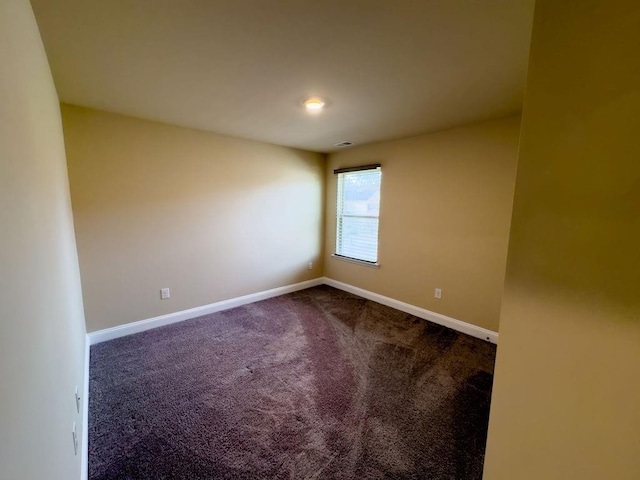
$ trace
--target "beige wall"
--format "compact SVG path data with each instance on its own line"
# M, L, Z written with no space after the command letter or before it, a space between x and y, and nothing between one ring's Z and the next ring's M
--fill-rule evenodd
M578 2L538 0L536 10L509 252L484 479L491 480L564 480L639 479L640 475L640 126L638 115L640 108L640 4L636 1L585 0Z
M329 156L327 168L327 207L325 273L327 277L353 285L497 332L506 260L509 225L516 169L519 128L519 116L506 119L476 124L403 140L350 148ZM332 169L372 163L382 163L381 205L379 235L379 270L331 258L335 248L336 179ZM442 300L434 299L435 287L442 288Z
M28 0L5 0L0 3L0 175L0 475L3 480L68 480L80 477L80 455L74 456L71 432L73 421L77 422L78 433L82 432L82 416L76 412L74 393L76 385L83 392L85 328L61 123L58 99L35 21Z
M88 331L93 331L319 277L323 274L321 258L323 224L324 156L317 154L70 106L64 104L62 109ZM171 288L171 299L161 301L159 291L163 287ZM307 266L309 261L315 262L312 271Z

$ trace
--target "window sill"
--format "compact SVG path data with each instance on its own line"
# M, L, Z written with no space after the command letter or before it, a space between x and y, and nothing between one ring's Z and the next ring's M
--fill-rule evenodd
M352 263L364 266L371 268L377 269L381 268L379 264L352 258L334 254L331 254L332 258L342 261L350 263Z

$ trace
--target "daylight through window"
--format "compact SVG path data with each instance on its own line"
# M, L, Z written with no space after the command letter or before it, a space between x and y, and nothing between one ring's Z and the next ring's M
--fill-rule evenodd
M337 204L336 252L337 256L376 264L378 260L378 237L381 173L381 165L370 165L361 167L338 169L333 172L338 175Z

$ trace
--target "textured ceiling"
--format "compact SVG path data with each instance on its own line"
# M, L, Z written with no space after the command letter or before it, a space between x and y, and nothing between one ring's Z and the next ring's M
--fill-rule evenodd
M360 144L415 135L475 121L506 116L520 111L524 91L534 0L32 0L60 99L68 103L278 144L323 152L335 151L334 144L347 140ZM300 104L312 94L327 99L328 107L320 115L308 115Z

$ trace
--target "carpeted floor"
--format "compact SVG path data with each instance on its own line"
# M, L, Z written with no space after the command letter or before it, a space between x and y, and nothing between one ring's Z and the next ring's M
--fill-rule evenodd
M495 352L495 346L325 285L103 343L91 347L89 425L89 468L91 480L162 479L454 479L481 479Z

